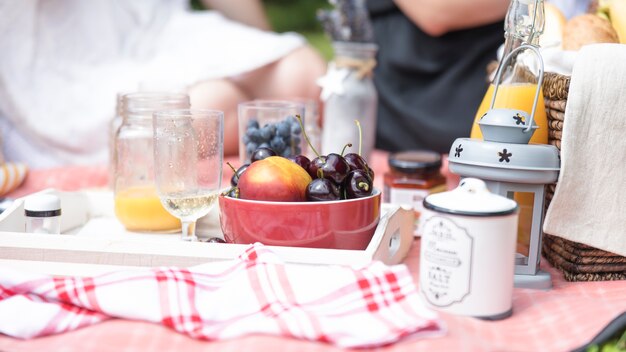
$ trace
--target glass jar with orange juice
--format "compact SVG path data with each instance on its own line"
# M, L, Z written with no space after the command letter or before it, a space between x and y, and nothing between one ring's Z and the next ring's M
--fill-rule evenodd
M189 98L187 94L175 93L141 92L124 94L121 101L123 121L116 134L115 141L114 182L115 215L127 230L143 232L163 232L180 230L180 221L164 209L156 192L154 176L153 127L152 113L156 111L166 109L180 109L189 108Z
M494 108L506 108L524 110L531 115L533 103L538 88L539 90L539 99L535 111L534 119L539 127L535 132L530 142L544 144L548 143L548 127L543 95L541 88L537 86L536 68L531 66L535 60L525 60L529 53L523 52L515 55L513 59L505 62L501 59L499 69L502 69L502 80L498 88ZM515 49L524 44L529 44L537 46L544 27L544 0L512 0L505 19L505 41L502 58L506 57ZM489 110L494 91L494 84L492 81L476 113L470 137L482 139L482 134L477 123L484 114Z

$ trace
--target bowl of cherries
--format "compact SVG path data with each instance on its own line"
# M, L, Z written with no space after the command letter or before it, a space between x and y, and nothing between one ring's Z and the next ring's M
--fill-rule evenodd
M359 153L332 153L320 155L314 150L317 156L312 160L301 154L287 157L280 156L270 148L260 147L252 153L249 164L245 164L236 169L232 167L231 188L219 197L220 223L226 241L230 243L248 244L258 242L268 245L363 250L368 246L379 222L381 196L380 191L373 188L374 172Z

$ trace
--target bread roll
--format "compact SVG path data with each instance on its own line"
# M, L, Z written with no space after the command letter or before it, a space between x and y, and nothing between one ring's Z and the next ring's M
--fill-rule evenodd
M552 3L545 3L544 7L545 13L545 25L543 33L540 38L540 46L544 47L561 44L563 36L563 30L567 21L563 13Z
M584 45L596 43L619 43L619 37L609 21L594 14L583 14L570 19L566 24L563 31L563 49L577 51Z
M621 43L626 45L626 0L620 0L618 1L612 1L609 6L610 13L612 25L618 34Z

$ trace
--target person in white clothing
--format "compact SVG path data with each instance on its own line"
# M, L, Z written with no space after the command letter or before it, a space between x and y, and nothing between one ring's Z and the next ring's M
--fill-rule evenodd
M325 72L325 62L305 41L303 37L294 33L278 34L270 30L259 0L202 0L211 11L191 11L187 0L0 0L0 126L6 161L24 161L32 168L38 168L77 164L105 164L108 157L108 126L114 113L117 93L140 90L184 90L190 94L192 108L211 108L225 111L225 154L237 154L237 102L255 99L286 99L300 97L317 99L319 92L315 80Z

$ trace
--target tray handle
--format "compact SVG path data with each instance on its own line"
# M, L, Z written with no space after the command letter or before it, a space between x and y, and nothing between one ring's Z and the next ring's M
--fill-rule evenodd
M391 211L383 218L381 218L381 222L388 222L385 224L381 224L385 229L383 236L380 243L373 256L372 260L379 260L389 265L393 265L401 263L407 255L414 239L413 229L414 219L414 211L399 207L395 210Z

